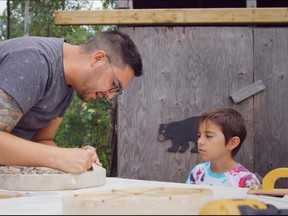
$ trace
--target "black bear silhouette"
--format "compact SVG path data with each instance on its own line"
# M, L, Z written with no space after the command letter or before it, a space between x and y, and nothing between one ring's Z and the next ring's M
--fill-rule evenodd
M189 147L189 141L193 141L195 144L194 148L190 151L193 153L198 153L198 131L197 126L196 124L199 117L200 116L193 116L188 118L181 121L174 122L166 124L165 123L161 124L160 123L158 134L158 141L162 141L170 139L172 140L172 147L168 148L168 152L177 152L178 150L182 153L186 151Z

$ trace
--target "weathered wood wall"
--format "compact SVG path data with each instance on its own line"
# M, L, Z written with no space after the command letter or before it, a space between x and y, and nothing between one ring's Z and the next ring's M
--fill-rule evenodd
M254 100L254 109L255 159L255 170L259 173L264 174L273 169L281 167L288 167L288 161L287 157L288 153L288 86L288 28L280 27L282 28L254 28L254 37L255 41L254 46L254 80L261 79L266 86L266 90L261 94L257 95ZM276 181L276 186L288 187L287 177Z
M184 182L191 168L201 161L199 154L193 154L188 151L184 153L168 153L167 148L171 146L171 140L162 143L157 141L158 128L160 123L167 123L184 119L191 116L198 115L208 109L218 107L233 107L243 114L247 123L248 135L236 159L250 170L264 176L271 170L280 167L288 167L287 155L288 151L287 139L288 125L287 117L288 103L288 86L286 81L288 74L288 29L283 27L147 27L143 28L121 28L121 30L129 33L137 44L143 57L145 74L133 82L119 99L118 120L118 173L119 177L177 182ZM232 93L249 85L258 80L262 80L266 88L262 91L238 104L234 104L230 97Z
M193 154L189 151L182 153L168 153L167 148L171 146L171 140L160 143L157 139L159 124L182 120L191 116L199 115L210 108L221 107L233 107L243 114L247 122L248 136L237 158L247 168L254 171L254 117L253 96L238 104L234 104L230 97L232 93L254 82L253 59L253 29L248 27L143 27L139 28L121 27L120 30L128 33L136 43L143 57L145 71L143 77L136 79L118 100L118 177L177 182L184 182L193 166L201 161L199 154Z

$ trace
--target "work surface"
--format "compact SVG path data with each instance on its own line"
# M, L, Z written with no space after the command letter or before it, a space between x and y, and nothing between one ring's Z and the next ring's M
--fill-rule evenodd
M194 188L204 188L211 189L215 200L220 199L248 199L246 198L256 199L264 202L267 204L271 204L280 209L288 209L288 196L281 198L259 195L247 195L247 189L240 188L208 186L188 185L180 183L162 182L158 181L136 180L120 178L115 178L107 177L105 185L96 187L75 190L57 191L27 191L27 196L12 198L4 198L0 199L0 215L5 215L59 215L63 214L62 205L62 200L64 196L85 193L89 193L104 190L108 190L117 188L122 189L153 187L166 187L181 188L185 187Z

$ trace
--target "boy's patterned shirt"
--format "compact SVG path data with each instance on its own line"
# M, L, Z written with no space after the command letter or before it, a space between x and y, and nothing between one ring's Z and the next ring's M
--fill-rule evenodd
M206 162L197 165L193 168L190 174L187 179L186 183L189 184L210 185L213 186L226 186L246 188L251 188L256 185L260 185L260 183L255 174L252 173L244 167L239 163L233 169L228 172L220 174L216 173L213 172L210 167L210 162Z

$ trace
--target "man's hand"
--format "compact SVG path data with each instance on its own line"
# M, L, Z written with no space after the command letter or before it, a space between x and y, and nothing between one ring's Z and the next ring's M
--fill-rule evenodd
M61 150L56 154L60 153L59 157L54 161L52 166L50 167L58 169L67 173L76 174L84 173L85 172L92 167L93 162L94 163L99 166L102 166L101 162L100 162L96 152L95 148L91 146L85 146L81 148L65 148L53 147L55 151Z
M96 149L94 147L90 146L83 146L82 149L87 150L90 154L91 159L92 163L94 163L99 166L102 166L102 163L100 161L96 152Z

